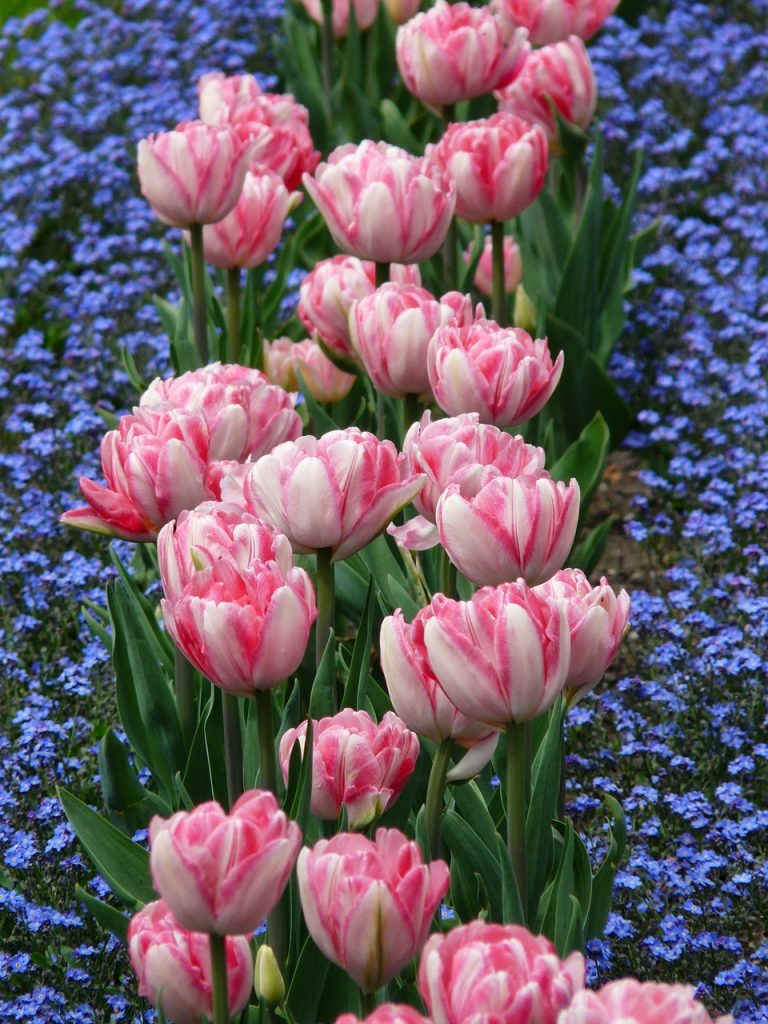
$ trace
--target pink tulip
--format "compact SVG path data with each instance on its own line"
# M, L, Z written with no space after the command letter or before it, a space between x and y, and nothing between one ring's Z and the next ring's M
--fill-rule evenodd
M550 941L542 936L535 936L520 926L490 924L476 921L454 929L447 935L432 935L423 950L418 975L418 987L434 1024L463 1024L468 1021L514 1024L556 1024L558 1014L584 986L584 959L580 952L573 953L561 961Z
M354 357L349 334L348 316L352 303L373 293L375 289L375 264L370 261L363 261L354 256L339 255L318 262L301 283L298 310L299 318L309 332L317 332L325 344L343 356ZM390 279L396 283L420 285L421 279L418 267L394 264L390 268Z
M216 115L216 123L229 124L239 138L250 146L250 169L257 174L270 170L282 178L288 191L292 192L300 187L303 173L315 170L320 154L315 150L309 130L309 112L289 94L262 93L247 103L240 103L225 109L220 108Z
M451 305L442 303L421 287L390 283L382 286L370 295L353 303L349 316L349 325L352 344L376 388L385 394L399 398L412 394L432 398L427 369L427 349L431 338L437 329L454 320L454 310Z
M511 33L506 40L500 23L487 9L473 7L463 2L451 4L438 0L433 8L414 17L398 29L396 41L397 64L406 87L426 105L439 108L488 93L512 81L523 66L530 49L525 32Z
M158 538L158 556L165 597L161 603L165 624L180 650L206 677L226 691L242 697L275 686L294 672L302 660L316 612L314 591L308 573L292 565L290 547L284 537L269 538L266 525L236 509L218 506L195 511L166 526Z
M151 876L154 888L167 903L178 921L189 930L224 935L245 935L254 932L278 901L286 885L301 844L301 832L297 824L288 820L271 791L249 790L237 800L228 815L215 800L202 804L189 811L179 811L168 819L154 816L149 824Z
M209 454L209 429L202 411L190 412L163 405L156 408L137 408L134 414L122 417L116 429L108 432L101 442L101 460L106 486L84 477L80 479L80 490L88 506L63 513L59 521L69 526L134 541L154 541L163 525L183 512L212 497L206 485L206 473Z
M408 1005L386 1003L378 1006L361 1022L351 1013L341 1015L336 1019L336 1024L430 1024L427 1020L412 1007Z
M347 812L350 829L364 829L396 801L414 769L419 752L419 740L394 713L388 711L377 725L366 711L347 708L337 714L313 723L313 765L311 813L320 819L337 821L344 807ZM290 758L294 744L298 742L303 753L307 727L306 720L296 728L287 730L280 743L279 753L284 781L288 783Z
M473 497L466 497L457 484L450 485L437 503L436 518L440 542L451 560L468 579L480 586L496 585L522 577L531 585L544 582L562 567L572 547L578 523L580 491L575 478L567 485L542 476L499 477L483 485Z
M438 860L424 865L419 847L396 830L378 829L375 842L360 835L340 834L300 851L297 867L300 898L306 924L312 938L326 957L343 968L365 992L373 992L392 979L419 951L427 938L432 918L450 883L447 864Z
M560 1013L556 1024L713 1024L713 1019L704 1005L695 999L693 986L652 982L641 982L633 978L626 978L609 983L597 991L579 991L570 1005ZM733 1024L733 1016L728 1015L715 1018L714 1024Z
M382 0L385 6L391 19L395 25L401 25L415 16L419 9L421 4L421 0Z
M332 0L332 21L334 37L338 39L346 36L349 30L350 12L350 6L354 11L355 20L359 30L364 31L371 27L376 18L380 6L381 0L336 0ZM323 24L324 18L321 0L300 0L311 19L319 25Z
M474 224L505 221L518 214L532 203L544 185L548 160L547 134L537 125L531 125L510 114L501 112L486 119L449 125L440 142L430 150L430 155L454 181L456 186L456 215Z
M590 60L583 42L578 36L572 35L565 41L549 45L533 52L519 77L510 85L497 93L500 109L530 123L539 125L547 134L550 144L557 142L558 128L552 105L566 121L585 130L593 118L597 101L597 84Z
M535 593L522 581L479 589L468 602L450 600L440 593L430 602L433 614L424 625L424 643L432 671L448 697L469 718L499 732L511 723L528 722L549 709L563 690L566 681L570 658L570 637L565 611L561 603Z
M503 427L520 424L532 418L544 405L555 389L562 373L563 353L559 353L553 365L546 339L534 339L521 328L502 328L493 321L478 319L461 327L449 325L438 330L431 339L428 350L429 379L437 404L450 416L468 412L478 412L481 422Z
M210 125L197 120L179 124L173 131L150 136L138 144L138 173L142 193L149 202L158 218L169 225L186 229L198 224L212 224L222 219L234 206L240 194L251 155L251 147L226 125Z
M513 294L522 280L522 262L519 248L515 240L511 235L507 234L504 239L504 285L506 294ZM476 267L474 285L478 291L487 296L492 296L492 242L489 235L485 240L483 250ZM473 246L470 246L465 253L464 258L466 264L470 264L474 256Z
M265 375L256 370L237 365L215 363L203 368L163 380L156 378L142 396L140 402L141 409L160 409L174 406L187 413L201 412L206 418L210 438L208 457L212 460L232 460L240 462L248 458L257 458L281 442L297 438L302 432L301 419L294 409L294 397L271 385Z
M223 112L227 119L242 107L250 104L262 96L262 89L254 76L247 74L228 76L221 72L211 72L201 76L198 81L199 115L201 120L208 123L216 123L218 117Z
M316 401L326 403L338 402L348 394L354 383L355 377L342 371L325 355L317 342L310 340L295 343L289 338L281 338L265 345L265 357L267 374L274 383L287 390L299 390L297 370L299 370L309 392Z
M314 177L304 176L304 184L321 213L338 248L361 258L384 263L418 263L434 255L442 243L454 212L455 186L443 170L431 161L413 156L402 149L384 142L366 140L359 145L348 144L334 149L327 161L319 164Z
M507 31L513 31L522 26L528 30L531 42L537 46L560 42L575 34L586 40L592 37L618 6L619 0L493 0L493 8L504 24Z
M571 662L566 685L569 691L569 700L571 704L595 687L614 658L628 627L631 598L623 588L617 596L604 576L597 587L592 586L580 569L565 569L556 573L551 579L537 587L536 591L564 602L571 636Z
M213 1020L211 956L208 935L188 931L179 924L165 901L159 900L146 905L132 917L128 930L128 941L130 961L139 983L139 993L157 1007L161 1001L166 1018L174 1024L199 1024L201 1017ZM253 963L249 941L244 937L227 937L225 941L229 1006L231 1014L238 1015L247 1005L253 985Z
M222 495L226 501L244 501L244 507L286 535L297 552L304 553L326 548L332 549L334 561L340 561L359 550L385 529L400 509L410 501L422 486L424 478L405 472L404 459L390 441L381 441L373 435L353 427L328 433L319 438L305 436L278 446L270 453L247 467L241 479L230 485L227 477L222 483Z

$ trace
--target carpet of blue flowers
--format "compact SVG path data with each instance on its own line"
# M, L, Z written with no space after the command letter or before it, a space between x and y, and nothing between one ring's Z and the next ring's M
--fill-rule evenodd
M768 211L768 1L752 0L709 5L677 0L630 25L615 17L591 48L601 85L603 122L616 176L628 151L640 145L647 155L641 190L641 222L660 217L660 235L632 295L632 320L615 368L639 415L626 446L643 467L628 530L643 576L642 591L633 585L633 628L611 687L574 709L570 731L570 811L600 840L600 797L613 792L623 801L630 823L630 844L606 938L591 945L593 978L625 975L694 981L713 1010L734 1012L739 1022L768 1021L768 808L767 686L768 680ZM74 502L78 474L98 475L97 445L104 426L95 406L119 411L132 403L119 352L124 344L151 375L165 369L165 345L150 295L169 290L159 230L134 184L134 141L195 112L195 78L206 69L258 69L269 41L263 20L274 12L261 0L125 0L121 5L75 0L76 27L42 13L0 27L0 331L2 586L0 593L0 1021L73 1022L144 1019L120 948L90 921L73 898L76 882L99 895L102 886L80 854L53 793L60 782L96 801L96 742L114 716L107 655L77 611L84 598L100 599L107 573L104 542L63 532L56 518Z

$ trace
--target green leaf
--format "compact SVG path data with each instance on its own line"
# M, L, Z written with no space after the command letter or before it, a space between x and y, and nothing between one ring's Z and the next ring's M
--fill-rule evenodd
M412 153L419 153L421 149L420 142L413 133L398 107L391 99L385 98L380 102L379 109L383 124L384 136L386 140Z
M481 792L476 782L471 781L461 784L452 785L450 791L457 809L461 816L481 840L488 850L495 855L497 844L497 830Z
M490 912L494 920L502 920L501 881L500 869L496 852L489 849L470 825L454 811L448 810L443 817L443 835L445 843L451 853L451 869L456 861L470 877L477 874L481 880L489 903ZM483 908L479 906L473 908L473 917L477 917Z
M616 521L617 516L609 516L596 527L591 530L587 535L573 550L567 561L568 567L579 568L588 576L594 571L604 551L613 526Z
M156 795L147 790L139 781L135 768L131 764L127 749L112 730L108 729L100 741L98 753L98 763L101 791L109 819L124 833L130 837L138 830L146 827L153 814L167 816L172 813L172 807Z
M386 601L394 608L400 607L409 622L416 614L421 606L409 594L407 576L387 542L385 536L380 535L359 552L359 557L375 580Z
M331 631L313 681L308 710L310 718L317 720L335 714L337 706L336 699L337 674L336 667L336 647L335 636Z
M349 670L342 700L341 707L363 708L367 697L367 686L369 675L370 658L373 628L373 613L375 584L372 576L370 578L363 611L353 649Z
M307 937L296 965L287 994L287 1008L298 1024L315 1024L318 1019L318 1011L330 966L330 962L318 948L311 937Z
M326 413L321 404L316 401L311 394L307 386L301 371L297 366L296 375L302 395L303 395L309 412L312 418L313 428L318 436L325 433L339 429L338 424Z
M582 509L586 509L602 477L610 448L610 430L599 410L577 438L551 468L551 474L554 479L560 481L568 481L575 477L580 487L580 501Z
M212 684L208 703L203 716L203 734L210 786L211 798L216 800L224 807L228 806L228 792L226 774L222 691Z
M547 730L534 758L531 772L532 782L531 797L526 820L526 844L529 868L528 886L529 912L532 920L554 864L555 852L552 830L552 822L557 816L563 756L562 729L564 709L562 700L558 700L551 710Z
M75 885L75 892L76 896L85 908L98 923L114 935L118 940L127 945L127 935L129 919L117 909L89 894L79 885Z
M502 911L500 923L526 925L527 919L523 907L518 884L511 865L509 853L506 844L498 833L496 838L497 856L501 881Z
M609 847L605 857L592 881L591 899L585 926L585 939L598 938L603 934L609 915L616 872L623 856L626 846L626 819L621 805L612 796L606 796L605 803L613 817L613 827L609 835Z
M311 717L307 721L306 735L303 753L301 753L301 766L293 800L290 804L288 812L290 818L296 821L304 834L305 834L308 821L312 787L313 765L313 721ZM289 775L289 793L294 789L291 775ZM292 756L291 766L293 769L294 761ZM296 744L294 750L300 745Z

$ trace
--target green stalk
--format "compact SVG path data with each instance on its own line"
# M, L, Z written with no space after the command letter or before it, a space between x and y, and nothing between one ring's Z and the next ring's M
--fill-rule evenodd
M174 656L174 674L176 703L181 727L182 736L188 752L191 746L195 732L197 719L196 710L196 690L194 676L194 668L179 649L175 647Z
M510 723L506 731L506 799L507 843L512 869L517 881L524 915L527 915L528 896L526 843L525 830L528 805L529 777L529 763L527 734L528 730L524 724Z
M193 309L193 321L195 345L202 365L207 365L209 360L208 351L207 317L205 281L205 268L203 242L203 225L195 224L190 227L191 245L191 258Z
M333 126L333 114L331 92L333 77L333 60L335 44L332 20L332 0L322 0L323 22L321 29L321 41L322 79L324 106L329 132Z
M404 431L407 431L411 424L417 422L421 416L421 405L418 395L409 393L404 396Z
M457 289L458 283L457 240L457 230L455 218L452 218L444 240L442 251L443 263L443 293ZM455 118L455 104L447 104L443 109L444 131Z
M229 1024L230 1020L225 937L209 933L211 965L213 1016L213 1024Z
M492 253L492 318L502 327L507 326L506 306L507 300L505 285L504 258L504 242L505 238L503 222L493 221L491 225Z
M376 262L375 267L375 283L377 289L390 281L390 264L386 262Z
M441 548L440 577L440 592L450 599L457 599L458 595L457 586L457 571L456 567L451 561L446 551Z
M425 820L429 844L431 859L439 859L442 855L442 844L441 840L442 824L443 800L452 744L452 739L446 739L441 742L435 754L429 778L425 806Z
M277 796L277 786L278 778L274 734L274 726L271 690L257 690L255 695L259 744L259 753L261 773L261 788L270 790ZM286 892L267 917L268 940L281 971L284 971L288 948L288 895Z
M240 716L239 698L223 690L222 694L223 704L224 736L227 789L230 808L243 792L243 755Z
M227 282L226 305L227 326L229 339L229 355L232 363L238 363L240 358L240 293L241 289L240 274L240 268L235 267L227 269Z
M364 992L361 988L360 993L360 1019L363 1020L375 1011L377 1004L375 991L373 992Z
M315 628L316 644L316 668L320 665L330 632L333 628L335 619L335 591L334 568L332 561L332 548L326 548L317 550L317 607L318 611Z

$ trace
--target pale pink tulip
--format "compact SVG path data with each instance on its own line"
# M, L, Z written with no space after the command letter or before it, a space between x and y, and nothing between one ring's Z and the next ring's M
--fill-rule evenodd
M138 174L142 193L149 202L158 218L170 226L186 228L201 224L212 224L222 219L234 206L240 194L251 157L251 146L226 125L211 125L198 121L182 122L172 131L150 136L138 144Z
M302 422L294 407L294 396L270 384L268 378L259 371L235 364L216 363L172 378L154 380L139 400L141 409L162 409L173 405L186 412L201 412L205 417L210 438L208 456L210 460L233 460L239 462L262 455L283 441L296 439L302 433Z
M293 566L289 542L278 536L270 541L265 524L234 508L206 506L165 527L158 539L158 556L165 597L160 604L168 631L189 661L214 683L234 695L243 696L275 686L296 670L304 654L316 612L314 591L308 573Z
M689 985L652 982L641 982L633 978L625 978L607 984L597 991L579 991L570 1005L559 1014L556 1024L713 1024L713 1019L705 1006L694 998L694 987ZM714 1024L733 1024L734 1019L730 1014L714 1018Z
M380 6L381 0L332 0L332 21L334 38L344 38L349 32L350 8L353 9L356 23L359 30L364 31L371 27L376 18ZM324 18L322 4L322 0L300 0L311 19L319 25L323 24Z
M375 842L356 834L339 834L300 851L297 867L300 898L306 924L312 938L326 957L343 968L365 992L373 992L392 979L419 951L427 938L432 918L449 885L449 867L441 860L424 864L419 846L396 830L378 829Z
M159 900L146 905L132 917L128 930L128 942L130 961L139 983L139 993L157 1007L161 1001L165 1016L173 1024L200 1024L201 1017L213 1020L210 942L208 934L188 931L178 923L165 901ZM247 1005L253 985L253 961L248 939L242 936L225 938L228 996L230 1013L237 1016Z
M584 959L580 952L571 953L564 961L559 958L552 943L543 936L535 936L521 926L489 924L476 921L454 929L447 935L432 935L426 945L421 958L418 976L419 989L434 1024L464 1024L468 1022L504 1022L508 1024L556 1024L559 1014L584 987Z
M121 417L117 428L108 432L101 442L101 460L106 486L84 477L80 479L80 490L88 506L63 513L59 521L69 526L134 541L153 541L164 524L213 496L207 486L206 477L209 454L209 430L205 416L201 411L188 412L165 404L154 408L136 408L133 415Z
M502 328L493 321L479 319L460 327L449 325L438 330L430 341L428 352L429 379L437 404L450 416L468 412L478 412L481 422L503 427L521 424L532 418L544 405L555 389L562 373L563 353L559 353L553 365L546 339L534 339L521 328Z
M343 1014L337 1018L336 1024L429 1024L429 1022L410 1005L386 1003L378 1006L361 1021L351 1013Z
M628 627L631 600L625 589L616 594L604 576L599 586L593 587L580 569L565 569L556 573L551 579L535 588L539 592L564 602L571 635L571 659L567 685L571 705L595 687L614 658Z
M532 43L537 46L559 42L574 34L585 40L591 38L618 6L619 0L492 0L492 6L504 24L506 31L511 32L521 27L527 28Z
M522 262L519 248L514 238L507 233L504 238L504 286L506 294L513 294L522 280ZM487 296L492 296L493 269L492 264L492 240L488 235L485 240L482 253L476 267L474 279L474 285L477 291ZM464 255L465 264L470 264L474 256L473 246L469 246Z
M191 930L226 935L246 935L256 930L277 903L287 883L301 844L301 829L285 815L271 791L250 790L239 797L228 815L215 800L202 804L189 811L179 811L168 819L154 816L149 825L151 874L154 889L165 900L180 923Z
M241 103L227 109L220 109L216 115L217 123L229 124L240 139L250 147L250 169L257 174L267 169L279 175L283 180L288 191L292 192L300 187L303 174L314 170L321 155L315 150L309 130L309 112L289 94L262 93L247 103Z
M438 144L430 149L430 157L438 163L456 184L456 215L474 224L505 221L518 214L532 203L544 185L548 160L548 146L546 134L540 126L529 124L511 114L501 112L482 120L451 124Z
M575 478L567 485L542 476L523 476L512 478L500 476L490 480L471 497L465 497L459 485L453 484L446 489L436 506L436 521L440 542L451 560L468 579L479 586L492 586L522 577L531 585L542 583L561 569L572 547L578 523L580 491Z
M230 486L228 478L222 481L222 495L226 501L243 502L244 507L286 535L297 552L305 553L330 547L334 561L340 561L359 550L385 529L400 509L410 501L422 486L424 478L405 471L404 460L390 441L383 441L354 427L327 433L320 438L308 436L277 446L270 454L247 466L244 474Z
M313 176L304 175L304 184L323 216L333 238L340 249L360 258L383 263L416 263L428 259L438 250L444 239L454 212L455 186L447 174L432 161L414 156L389 143L366 140L357 146L350 144L338 147L330 155L327 162L320 163Z
M268 375L273 382L288 390L299 390L298 369L311 396L318 402L333 403L340 401L350 392L356 377L341 370L325 355L317 342L312 340L294 342L288 338L281 338L265 345L265 361Z
M396 41L397 64L406 87L426 105L438 108L482 95L511 82L524 64L530 49L525 32L510 33L506 39L501 25L489 10L462 2L452 4L438 0L433 8L414 17L398 29Z
M401 25L415 16L418 12L421 4L421 0L382 0L386 8L390 17L395 25Z
M433 614L425 623L424 642L432 671L449 698L467 717L500 731L510 724L530 721L549 709L561 693L566 681L570 658L570 637L565 611L561 603L537 594L522 581L479 589L468 602L450 600L440 593L431 602Z
M546 133L551 144L558 140L558 127L552 105L566 121L585 130L593 118L597 101L597 82L584 44L578 36L572 35L565 41L549 45L533 52L519 77L510 85L496 94L499 101L500 110L510 113L527 122L540 125Z
M419 752L419 740L394 713L388 711L379 723L374 722L366 711L347 708L337 714L313 723L313 764L311 813L320 819L338 821L343 807L347 811L349 828L364 829L396 801L414 769ZM284 781L288 782L291 751L297 741L303 753L307 727L306 720L296 728L287 730L280 743L279 753Z
M198 81L199 115L201 120L208 123L215 123L223 111L227 119L239 109L257 100L262 94L262 89L254 76L247 74L228 76L219 71L203 74Z

